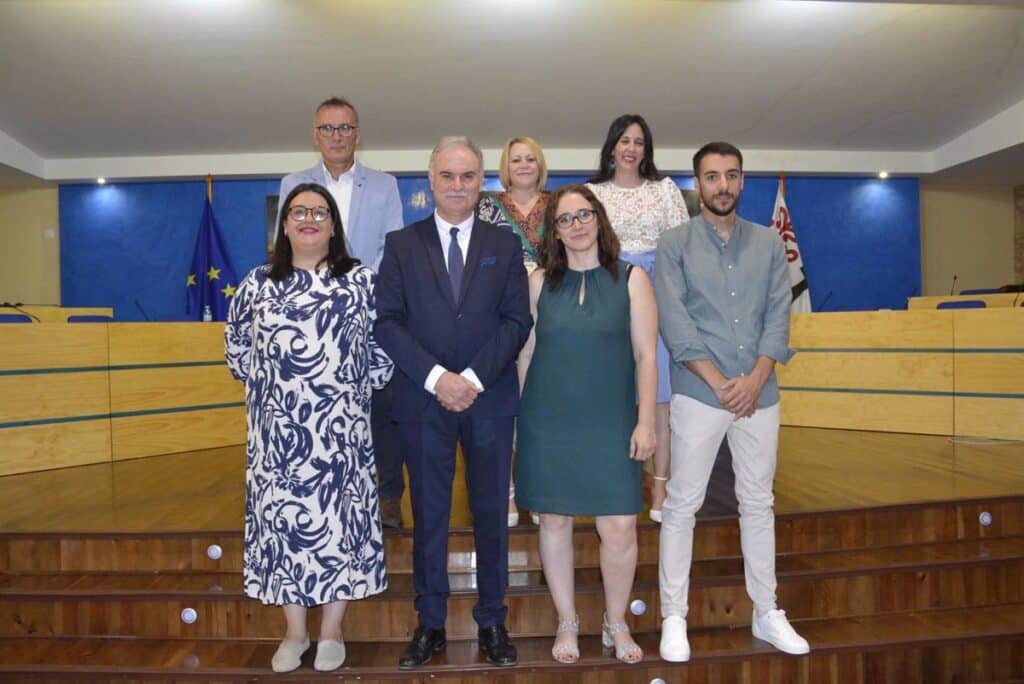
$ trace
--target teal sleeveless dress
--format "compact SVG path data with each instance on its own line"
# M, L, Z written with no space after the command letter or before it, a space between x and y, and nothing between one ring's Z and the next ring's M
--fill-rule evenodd
M571 515L631 515L642 510L642 463L629 459L629 444L636 422L635 366L630 331L629 264L618 262L619 278L614 280L603 266L582 272L568 270L559 289L553 293L545 282L537 302L536 345L524 385L518 426L515 471L516 502L532 512ZM586 280L584 303L579 304L579 291Z

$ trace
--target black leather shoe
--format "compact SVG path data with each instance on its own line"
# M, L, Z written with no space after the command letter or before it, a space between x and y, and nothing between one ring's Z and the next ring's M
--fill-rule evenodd
M418 626L414 633L412 640L400 656L398 664L399 669L412 669L428 664L434 655L444 650L446 646L446 634L444 629L431 629Z
M483 651L489 663L498 666L513 666L517 664L518 658L516 647L512 643L504 625L499 625L492 627L479 629L478 636L479 649Z

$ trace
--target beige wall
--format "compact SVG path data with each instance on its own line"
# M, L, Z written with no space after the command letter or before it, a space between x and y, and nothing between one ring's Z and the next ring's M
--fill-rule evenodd
M7 256L0 272L0 301L22 302L33 304L60 304L60 276L58 207L58 195L56 187L33 188L0 188L0 241Z
M923 296L949 294L954 273L958 276L955 289L997 287L1014 281L1014 199L1012 186L970 186L930 185L921 183L921 225Z

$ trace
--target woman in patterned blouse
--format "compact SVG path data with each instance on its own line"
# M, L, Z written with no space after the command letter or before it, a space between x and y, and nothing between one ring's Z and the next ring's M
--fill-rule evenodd
M266 604L283 606L288 631L270 662L275 673L296 670L310 644L306 624L308 607L323 606L314 668L322 672L336 669L344 662L346 653L341 628L348 602L384 592L387 586L370 419L371 391L385 385L393 373L393 365L371 335L375 318L374 272L348 255L337 205L328 190L316 184L300 184L288 195L283 204L274 251L267 265L255 268L243 279L232 300L225 331L226 357L231 374L245 383L247 427L246 495L243 571L243 593Z
M658 240L662 233L690 220L681 191L672 179L660 173L654 163L654 145L650 129L643 117L637 114L625 114L615 119L610 126L601 153L599 170L587 183L604 206L621 245L620 259L642 267L653 280L654 258ZM657 447L653 461L653 480L650 517L657 522L661 522L661 507L667 495L666 486L669 474L669 402L671 398L669 379L669 358L667 350L659 336L658 345L658 388L656 418Z
M519 136L508 139L503 148L498 174L505 191L482 196L477 213L480 219L502 227L516 234L521 239L524 261L531 272L537 262L537 249L544 231L544 215L550 193L543 190L547 179L547 168L542 149L531 137Z

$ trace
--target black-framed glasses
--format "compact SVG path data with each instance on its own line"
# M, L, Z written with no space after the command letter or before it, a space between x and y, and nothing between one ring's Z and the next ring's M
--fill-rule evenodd
M290 208L287 214L290 219L297 222L305 221L311 215L313 222L320 223L328 219L331 215L329 209L325 207L307 207L299 205L295 205Z
M574 220L578 221L581 225L592 223L597 213L591 209L581 209L573 213L567 212L556 217L555 224L560 228L565 229L570 228Z
M314 127L320 136L326 138L331 138L336 131L343 137L350 137L359 127L344 123L339 125L325 124Z

